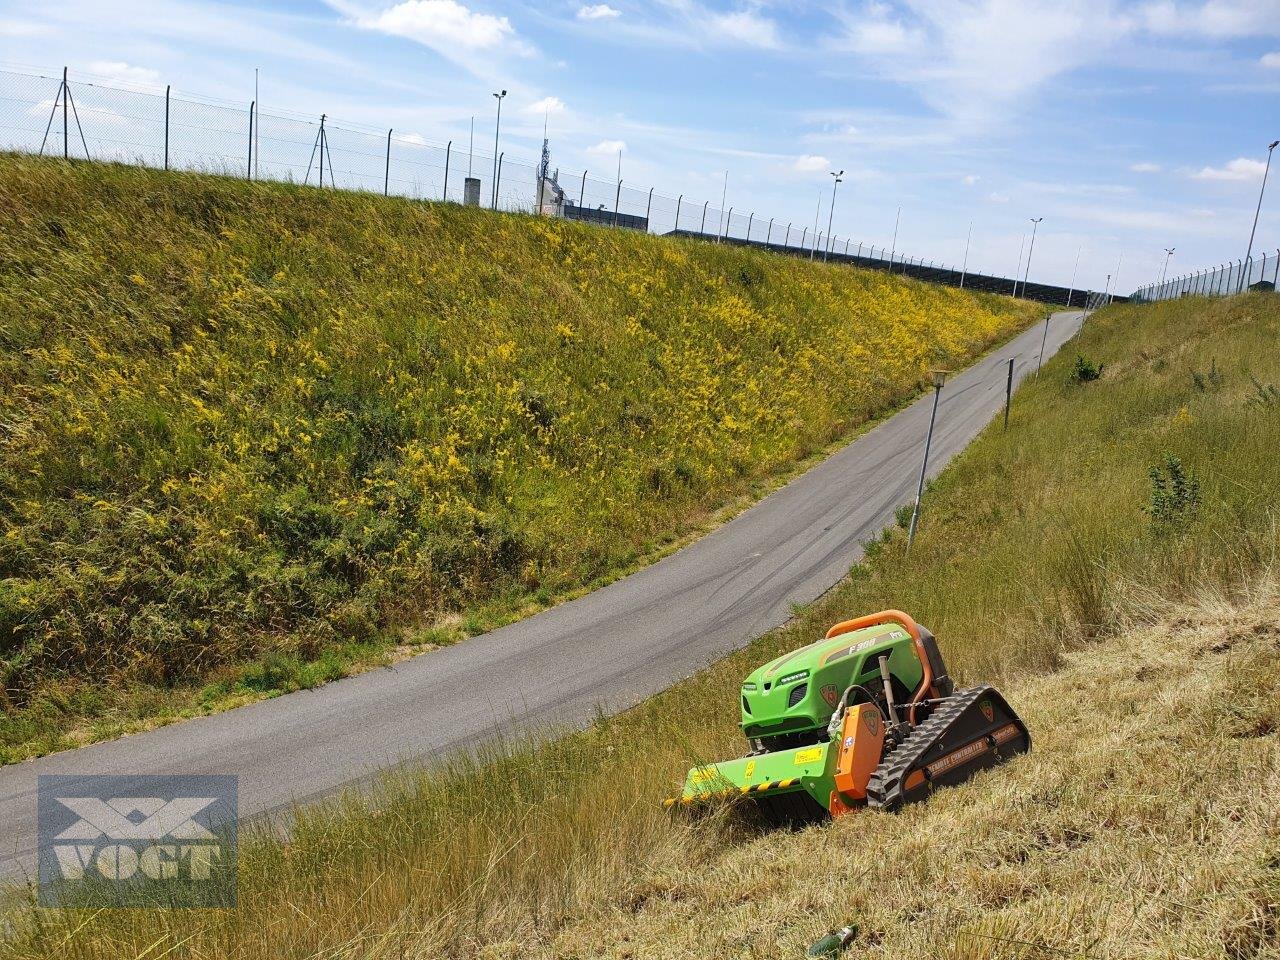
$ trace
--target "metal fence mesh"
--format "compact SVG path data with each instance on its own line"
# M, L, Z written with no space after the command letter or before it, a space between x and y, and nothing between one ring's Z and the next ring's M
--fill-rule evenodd
M533 212L550 200L537 164L499 154L497 164L491 154L330 118L307 118L185 96L136 90L101 83L0 70L0 148L16 151L383 193L415 199L464 202L467 173L479 184L479 205L511 212ZM929 281L1077 306L1084 305L1088 292L979 274L839 235L831 237L809 225L763 218L731 207L728 211L683 195L672 197L631 183L593 179L585 172L557 178L563 194L562 216L608 226L624 226L659 234L676 233L902 273Z
M1257 258L1250 256L1232 263L1226 263L1139 288L1133 298L1145 302L1179 298L1185 296L1228 296L1249 289L1275 289L1280 286L1280 250L1262 252Z

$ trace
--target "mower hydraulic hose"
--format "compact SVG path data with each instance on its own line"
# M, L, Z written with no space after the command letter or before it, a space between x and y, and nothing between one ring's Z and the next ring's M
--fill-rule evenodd
M888 663L889 655L882 655L877 659L884 688L884 692L889 718L893 726L897 726L899 721L893 696L891 677Z

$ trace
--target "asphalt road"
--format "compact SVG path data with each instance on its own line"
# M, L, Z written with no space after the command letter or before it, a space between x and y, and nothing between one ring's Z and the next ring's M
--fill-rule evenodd
M0 769L0 875L30 874L34 862L37 775L238 774L241 817L263 815L364 779L396 764L419 762L476 744L497 732L542 731L588 724L598 710L615 711L632 705L787 620L793 604L811 602L842 578L861 555L861 545L893 521L894 509L914 497L932 397L925 396L720 528L672 555L602 589L485 635L331 685ZM943 391L929 471L935 475L1002 408L1007 358L1016 355L1015 380L1035 370L1044 331L1042 323L950 380ZM1049 325L1046 355L1051 355L1080 327L1081 313L1056 313Z

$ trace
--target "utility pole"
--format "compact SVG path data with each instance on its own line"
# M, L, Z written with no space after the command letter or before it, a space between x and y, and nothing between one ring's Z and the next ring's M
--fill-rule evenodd
M500 122L502 101L507 94L507 90L503 89L499 92L492 93L497 101L497 113L495 125L495 140L493 174L493 190L491 208L497 210L497 189L498 167Z
M829 217L827 243L824 249L824 262L827 262L831 245L832 225L836 192L839 184L844 173L843 169L838 172L829 172L833 177L833 190L832 199L829 211Z
M934 371L934 384L935 390L927 434L916 499L909 527L906 553L910 552L916 531L926 477L931 443L942 388L945 381L946 371Z

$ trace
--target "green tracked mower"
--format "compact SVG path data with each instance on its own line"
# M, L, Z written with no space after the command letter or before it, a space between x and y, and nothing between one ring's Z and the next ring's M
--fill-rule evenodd
M751 750L744 758L691 768L681 795L667 800L666 806L680 808L731 798L744 798L756 804L767 822L792 825L843 814L864 805L891 809L928 796L935 787L960 783L977 772L1030 749L1030 733L1003 697L989 685L956 691L932 634L903 612L890 610L833 625L824 639L777 658L754 671L741 687L741 725Z

